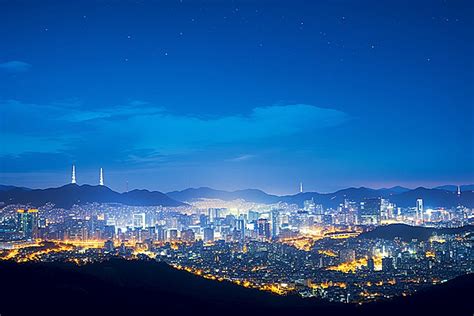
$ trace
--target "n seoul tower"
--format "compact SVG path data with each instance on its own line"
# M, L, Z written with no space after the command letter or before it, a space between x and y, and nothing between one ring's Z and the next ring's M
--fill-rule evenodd
M103 169L104 168L100 168L99 184L101 186L105 185L104 184Z
M76 173L75 166L73 163L72 167L72 171L71 184L76 184Z

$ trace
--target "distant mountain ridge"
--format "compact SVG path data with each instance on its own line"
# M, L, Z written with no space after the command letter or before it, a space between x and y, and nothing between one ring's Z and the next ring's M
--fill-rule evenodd
M169 197L181 201L193 201L199 199L219 199L223 200L228 201L239 199L245 200L250 202L270 204L279 202L282 198L280 196L268 194L262 190L254 189L246 189L242 190L230 191L218 190L207 187L202 187L198 188L190 188L180 191L174 191L166 193Z
M458 186L456 185L445 185L441 186L435 187L435 189L439 189L446 190L450 191L457 192L458 188ZM460 185L459 187L461 191L473 191L474 189L474 184L469 184L467 185Z
M185 205L185 203L174 200L163 193L157 191L139 190L134 190L123 193L116 192L105 186L100 186L68 184L58 188L38 189L31 190L22 188L16 188L5 191L0 191L0 201L6 204L28 204L38 207L44 205L49 202L54 203L57 207L68 208L75 204L82 204L95 202L100 203L119 203L134 206L166 206L171 207Z
M334 208L340 205L346 199L356 202L360 202L368 198L386 198L402 207L415 207L416 199L423 198L425 207L454 207L460 205L468 207L474 207L474 194L472 190L463 189L459 197L456 191L437 188L432 189L421 187L414 189L410 189L398 186L390 188L374 189L364 187L343 189L332 193L304 192L291 195L273 195L257 189L248 189L232 191L218 190L207 187L193 188L165 193L155 191L135 190L124 193L118 193L104 186L78 185L69 184L58 188L40 189L31 189L0 185L0 201L9 204L19 203L24 204L30 203L36 205L51 202L61 207L69 207L75 204L92 202L105 203L120 203L135 206L141 205L146 206L156 205L169 206L178 206L201 199L218 199L228 201L241 199L252 203L273 204L280 202L302 206L304 201L313 199L315 203ZM461 188L470 188L469 184Z
M281 202L303 206L305 200L309 200L313 199L315 203L321 204L325 207L336 207L347 199L357 202L360 202L368 198L386 198L402 207L406 207L415 206L416 199L423 198L425 206L442 207L452 207L460 204L469 207L474 207L474 195L473 191L463 191L460 198L456 192L438 189L429 189L421 187L414 189L409 189L401 187L386 188L380 189L372 189L363 187L355 188L349 188L330 193L306 192L290 195L280 196L268 194L263 191L254 189L231 191L216 190L206 187L192 188L180 191L167 192L167 195L176 200L184 202L191 202L200 199L219 199L228 201L231 200L240 199L252 202L270 204Z

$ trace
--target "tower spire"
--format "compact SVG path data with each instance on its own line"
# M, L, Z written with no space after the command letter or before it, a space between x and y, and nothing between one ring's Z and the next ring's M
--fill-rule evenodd
M103 168L100 168L100 174L99 181L99 185L103 186L104 184L103 172Z
M72 167L72 171L71 184L76 184L76 173L75 166L73 163Z
M304 183L300 182L300 193L303 193L303 184Z

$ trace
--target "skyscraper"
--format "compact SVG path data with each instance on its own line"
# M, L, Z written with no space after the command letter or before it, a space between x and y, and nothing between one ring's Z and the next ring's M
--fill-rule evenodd
M30 239L35 238L37 234L38 214L38 209L31 209L27 210L21 209L17 209L17 231L21 234L23 238Z
M221 217L222 215L222 211L225 209L219 208L209 208L208 211L209 220L211 223L215 222L216 219Z
M279 210L275 209L271 211L272 230L272 237L274 238L278 236L279 235L280 227L280 217Z
M145 228L145 214L143 213L136 213L138 214L133 214L133 227L136 229L141 229Z
M236 220L236 226L237 232L238 230L240 234L240 238L239 239L243 240L245 237L245 232L246 228L245 225L245 219L243 217Z
M360 223L364 225L376 225L380 224L381 214L382 198L369 198L361 202L359 213Z
M214 229L211 227L205 227L203 231L203 236L204 242L213 242L214 240Z
M262 237L266 239L270 239L271 235L270 230L270 224L266 218L260 218L262 219L258 219L258 233L259 237Z
M416 204L416 220L421 223L425 222L424 221L424 212L423 203L423 199L419 198L421 199L417 199Z

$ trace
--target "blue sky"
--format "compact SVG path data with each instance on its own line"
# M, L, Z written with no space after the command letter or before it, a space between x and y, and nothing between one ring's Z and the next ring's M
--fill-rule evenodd
M293 193L302 180L307 190L329 191L349 186L381 187L400 184L411 186L474 182L473 134L474 74L474 9L472 1L356 1L312 1L95 1L59 2L15 1L1 2L0 29L2 44L0 51L0 182L41 188L68 183L71 164L76 163L79 183L97 183L99 167L105 168L106 185L123 191L128 180L129 186L167 191L193 186L208 186L225 189L259 188L276 193Z

